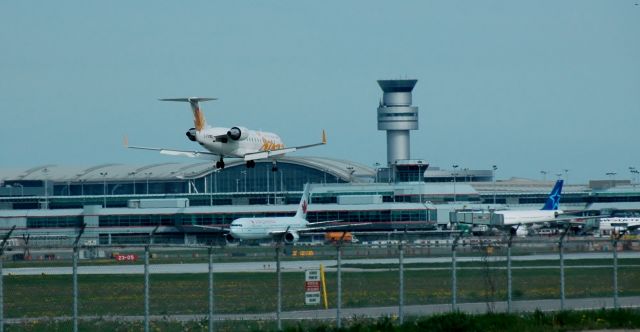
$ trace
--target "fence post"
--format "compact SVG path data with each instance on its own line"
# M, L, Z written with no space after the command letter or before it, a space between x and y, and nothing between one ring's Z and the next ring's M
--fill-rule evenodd
M3 286L4 288L3 279L3 260L5 247L9 238L17 226L15 224L4 237L0 246L0 332L4 332L4 291Z
M569 230L569 226L565 226L564 232L562 234L560 238L559 245L560 270L560 291L561 295L560 304L560 309L564 311L565 299L565 285L564 262L564 240Z
M617 250L618 242L623 236L627 231L626 229L619 232L619 234L613 234L613 239L612 243L613 247L612 249L613 253L613 281L614 303L614 308L619 308L618 289L618 257Z
M145 247L144 260L144 331L149 332L149 287L149 256L150 246L152 242L153 236L159 227L159 225L154 228L152 232L149 233L148 242Z
M149 332L149 244L145 245L144 258L144 331Z
M336 325L339 330L341 327L341 317L342 295L342 279L341 270L342 248L342 242L343 238L341 238L337 243L336 250L337 248L337 298L336 321ZM345 232L342 237L347 233Z
M452 269L451 274L452 278L451 282L452 286L452 311L457 311L457 278L456 255L456 249L458 242L461 237L465 232L465 231L459 233L454 239L452 246Z
M209 262L208 267L208 281L209 313L208 311L209 321L208 328L209 332L213 332L214 330L213 318L214 310L214 300L213 277L213 247L210 246L208 249Z
M80 239L85 229L86 225L87 224L83 223L75 240L73 245L72 268L73 297L73 331L76 332L78 331L78 300L79 296L78 291L78 276L77 272L78 258L78 244Z
M511 252L512 242L513 236L517 234L517 231L521 224L518 224L515 229L511 228L510 235L508 240L507 255L507 289L508 287L507 294L508 295L507 302L507 313L511 313L512 305L512 271Z
M399 251L399 307L398 309L399 323L403 325L404 319L404 261L403 263L404 257L404 242L406 238L406 234L407 230L405 226L405 230L403 236L398 245Z
M614 298L613 296L614 308L618 309L617 308L619 307L618 298L618 278L617 274L618 270L618 261L617 248L618 238L616 237L613 241L613 249L612 247L613 253L613 284Z
M277 284L277 308L276 312L277 326L277 330L280 331L282 330L281 314L282 300L282 287L281 272L280 259L281 245L282 241L278 241L276 245L276 262Z

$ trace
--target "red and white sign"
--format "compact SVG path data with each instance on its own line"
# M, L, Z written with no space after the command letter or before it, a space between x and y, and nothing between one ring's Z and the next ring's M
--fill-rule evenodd
M136 261L138 258L138 256L134 254L118 254L114 256L114 257L116 261Z
M305 292L320 292L321 286L320 281L306 281L305 284Z

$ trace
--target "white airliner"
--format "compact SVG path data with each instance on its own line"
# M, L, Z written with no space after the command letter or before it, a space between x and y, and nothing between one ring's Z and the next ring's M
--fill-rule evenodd
M303 194L296 213L293 217L271 217L249 218L240 218L236 219L231 223L230 228L225 236L227 240L231 242L237 239L251 240L260 239L280 239L288 244L298 241L300 233L307 232L327 231L328 230L350 226L360 226L370 224L368 223L342 223L335 225L319 226L330 223L335 223L338 221L330 221L309 223L306 219L309 197L309 184L305 185Z
M275 133L252 130L240 126L228 127L211 127L207 125L204 115L198 103L217 99L215 98L206 98L193 97L185 98L159 99L164 101L188 102L192 109L194 120L194 127L185 132L189 140L197 142L209 152L176 150L136 146L128 146L128 148L158 151L162 154L212 160L216 160L216 168L221 169L225 168L224 157L241 158L246 162L247 169L255 167L255 160L264 159L269 159L302 149L326 144L326 135L323 129L321 142L312 144L292 147L286 147L282 139ZM274 172L276 170L274 162Z
M494 215L500 215L502 220L502 225L509 226L523 225L547 222L555 221L559 221L558 216L564 213L559 208L559 203L563 184L563 180L558 180L548 197L542 209L538 210L515 210L495 211Z

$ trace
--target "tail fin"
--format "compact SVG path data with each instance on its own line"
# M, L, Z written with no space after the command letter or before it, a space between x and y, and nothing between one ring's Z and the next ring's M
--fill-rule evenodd
M307 209L308 211L309 195L309 189L310 185L307 183L306 185L305 183L303 194L298 208L296 212L295 217L305 219L306 221Z
M558 210L561 193L563 184L563 180L558 180L555 185L548 197L542 209L543 210Z
M209 98L192 97L188 98L178 98L158 99L161 101L189 102L190 103L194 118L194 126L197 131L201 131L202 129L206 127L206 120L203 113L200 109L199 102L204 101L216 100L218 98Z

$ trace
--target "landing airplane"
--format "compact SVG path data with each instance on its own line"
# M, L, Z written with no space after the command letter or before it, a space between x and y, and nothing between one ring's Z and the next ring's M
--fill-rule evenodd
M330 221L310 223L306 219L309 197L309 184L305 185L303 194L296 213L293 217L272 217L250 218L240 218L233 220L225 237L227 241L232 242L237 239L253 240L258 239L282 239L283 242L289 244L299 241L300 233L325 231L352 226L360 226L370 224L368 223L342 223L335 225L319 226L321 225L335 223L338 221Z
M129 146L125 139L125 144L128 148L158 151L162 154L212 160L216 160L216 169L225 169L224 157L245 159L247 169L255 167L255 160L270 159L298 150L326 144L326 135L323 129L321 142L312 144L292 147L286 147L282 139L275 133L251 130L241 126L227 127L209 127L198 103L217 99L211 98L190 97L192 98L182 98L160 99L162 101L186 102L190 104L194 118L194 127L185 132L188 139L198 143L208 151L188 151L136 146ZM274 159L273 171L277 170Z

